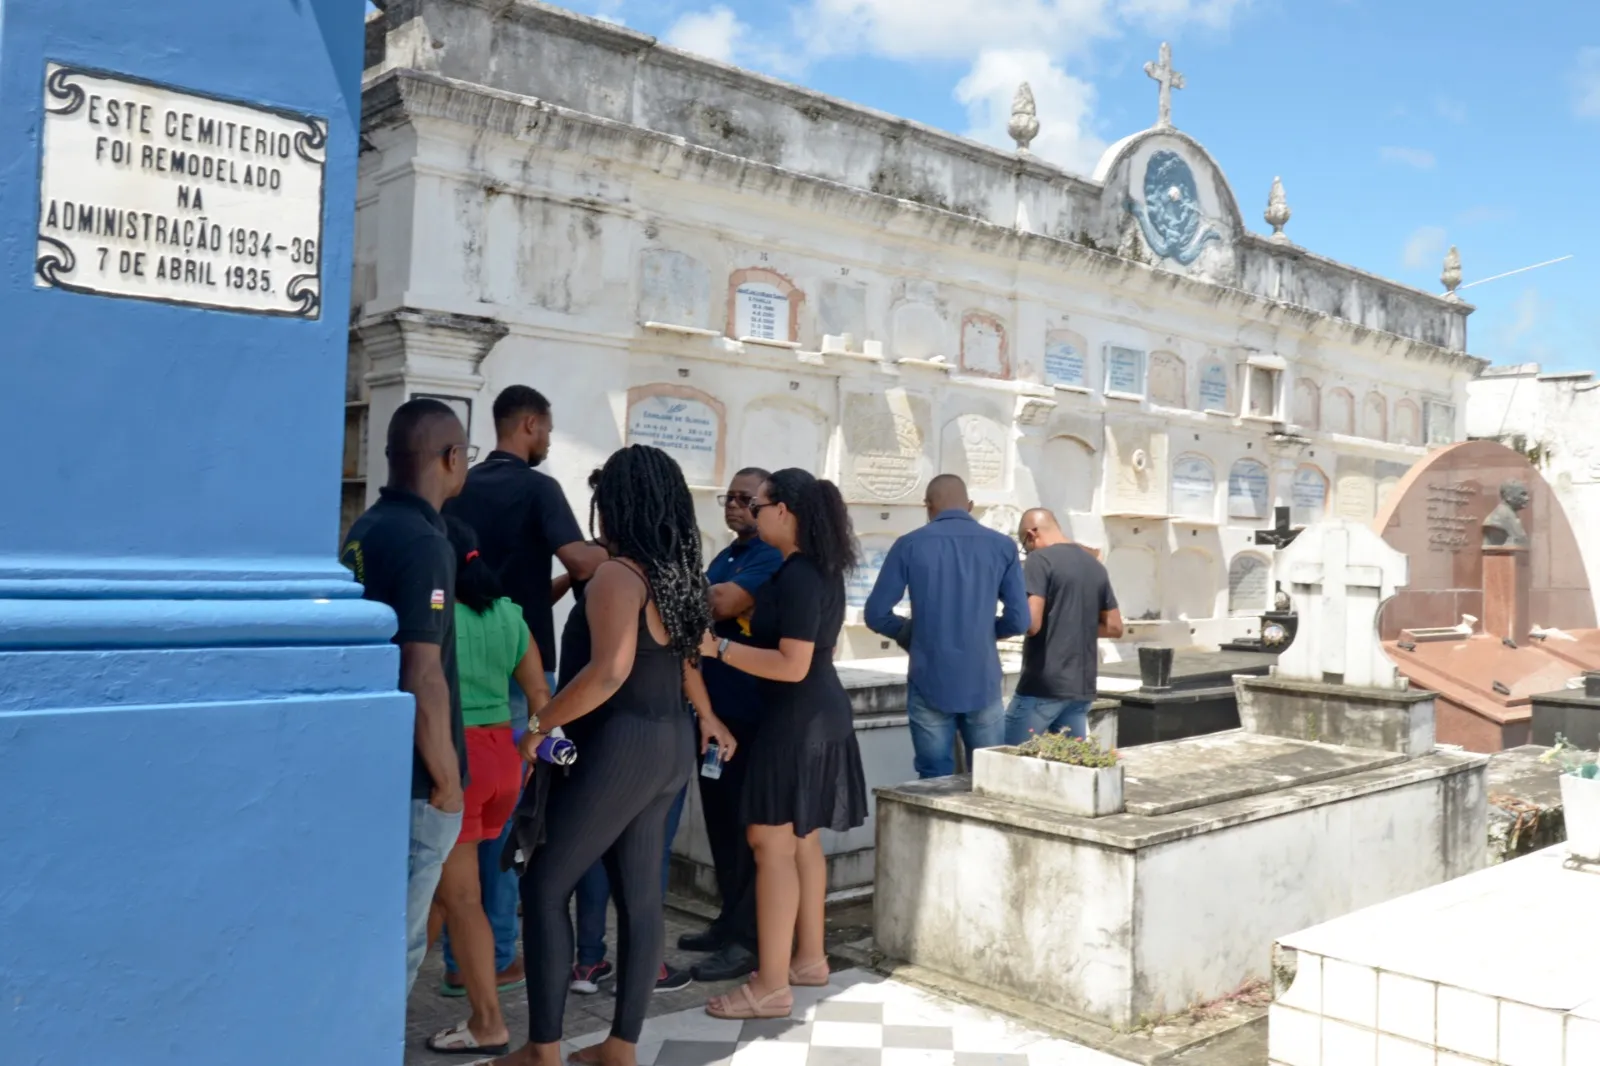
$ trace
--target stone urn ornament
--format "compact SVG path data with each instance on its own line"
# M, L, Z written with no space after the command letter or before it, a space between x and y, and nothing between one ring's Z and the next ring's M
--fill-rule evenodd
M1274 228L1270 240L1286 244L1289 240L1283 230L1293 214L1287 202L1284 188L1280 177L1275 176L1269 194L1269 203L1264 215L1265 221Z
M1462 271L1461 258L1457 247L1452 245L1445 258L1440 280L1446 289L1446 299L1453 300L1460 300L1457 289L1462 279Z
M1029 146L1038 134L1040 130L1035 98L1028 82L1024 81L1019 86L1014 96L1011 114L1008 124L1008 133L1016 143L1018 155L1031 155Z

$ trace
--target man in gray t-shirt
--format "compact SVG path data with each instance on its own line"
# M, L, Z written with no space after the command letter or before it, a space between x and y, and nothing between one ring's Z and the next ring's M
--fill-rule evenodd
M1096 695L1099 637L1120 638L1124 624L1105 568L1090 550L1068 540L1050 510L1034 509L1023 515L1019 536L1027 554L1024 576L1030 614L1019 684L1006 713L1006 743L1019 744L1035 733L1068 732L1083 738L1087 731L1087 713Z

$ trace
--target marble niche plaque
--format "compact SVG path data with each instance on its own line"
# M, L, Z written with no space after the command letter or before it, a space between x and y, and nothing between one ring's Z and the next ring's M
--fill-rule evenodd
M1215 475L1212 463L1202 455L1181 455L1174 461L1171 490L1173 514L1183 517L1206 520L1215 520Z
M1151 402L1172 407L1187 407L1187 390L1186 369L1183 360L1174 353L1158 351L1149 354L1148 391Z
M640 321L699 328L705 328L710 319L710 272L696 259L684 253L665 248L647 248L640 255L640 296L638 316Z
M929 456L931 412L927 399L894 387L880 393L846 392L843 402L843 490L848 500L887 503L914 500L933 465Z
M1328 432L1351 435L1354 428L1354 403L1352 395L1347 389L1336 388L1327 394L1323 410L1324 426Z
M1106 347L1106 375L1105 392L1142 397L1145 392L1145 353L1140 350L1112 345Z
M737 338L747 338L788 341L789 305L788 296L778 287L769 283L752 281L741 285L735 290L735 333Z
M740 448L734 457L735 469L753 466L772 471L795 467L816 473L824 469L828 418L820 409L783 398L757 400L746 408L741 417Z
M1362 457L1342 456L1338 459L1336 470L1335 510L1337 516L1361 522L1369 522L1375 517L1377 504L1372 460Z
M723 404L697 389L667 384L652 384L629 389L628 401L627 443L650 445L661 449L677 461L691 486L721 486L723 481L723 446L725 418Z
M1309 525L1326 518L1328 485L1327 477L1316 467L1311 465L1303 465L1295 470L1291 484L1291 518L1294 525Z
M1247 552L1236 555L1229 568L1229 613L1257 613L1268 608L1268 581L1270 574L1270 566L1266 559L1259 555Z
M895 540L893 536L882 534L865 534L859 538L862 564L848 575L846 586L846 607L862 608L876 583L889 550Z
M847 336L856 339L851 351L860 351L862 341L868 337L866 305L866 288L863 284L841 280L828 280L821 283L818 300L819 329L824 335Z
M948 353L945 321L934 305L909 299L895 307L891 319L893 354L896 359L931 359Z
M960 365L965 372L992 377L1010 377L1010 360L1006 329L997 317L984 312L968 311L962 318Z
M961 476L973 493L1003 491L1006 484L1006 463L1009 443L1007 430L993 419L977 414L962 414L945 425L941 439L943 470Z
M1267 517L1270 503L1269 479L1268 470L1264 464L1250 459L1240 459L1233 464L1229 472L1228 491L1228 514L1230 518L1258 519Z
M1087 348L1084 339L1078 334L1064 329L1047 332L1044 359L1045 383L1051 385L1063 385L1084 388L1088 388L1088 375L1086 361Z
M1105 509L1106 513L1157 516L1166 514L1166 481L1168 470L1166 433L1145 421L1108 421L1106 427L1108 480Z
M1375 462L1374 475L1376 485L1375 510L1381 510L1400 481L1410 469L1410 464L1379 460Z
M323 117L220 99L174 87L50 62L44 72L35 286L82 294L141 299L227 311L313 319L320 318L325 158L330 127Z
M1200 371L1199 392L1201 410L1228 411L1228 373L1225 364L1218 360L1212 359L1203 364Z
M1420 414L1416 404L1409 400L1401 400L1395 407L1393 439L1395 443L1414 446L1421 443L1420 426Z

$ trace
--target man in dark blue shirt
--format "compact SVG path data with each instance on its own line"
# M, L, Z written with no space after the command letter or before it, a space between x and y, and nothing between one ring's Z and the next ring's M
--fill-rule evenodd
M705 982L732 980L756 969L755 862L740 820L740 801L746 760L738 756L724 765L721 778L697 778L721 900L720 915L704 932L680 937L681 949L716 952L692 968L694 979ZM721 500L726 523L736 538L712 560L707 571L716 635L742 644L748 640L747 614L754 605L754 592L769 581L782 564L782 554L756 537L756 522L748 507L769 475L764 469L748 468L737 472ZM702 670L714 710L732 732L741 750L752 743L760 718L758 679L710 659L702 661Z
M981 526L970 514L972 506L964 482L954 475L939 475L929 483L925 501L930 523L898 539L892 546L865 606L865 621L873 631L905 644L904 631L909 628L908 710L918 776L926 779L954 774L954 740L958 730L968 751L1004 743L1004 712L1002 678L996 641L1025 633L1029 622L1028 602L1016 543L1006 536ZM914 625L893 612L909 589ZM1003 611L996 617L996 602Z

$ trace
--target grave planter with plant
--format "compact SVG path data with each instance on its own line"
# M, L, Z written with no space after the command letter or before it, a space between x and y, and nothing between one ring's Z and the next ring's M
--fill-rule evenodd
M1600 766L1596 752L1586 751L1571 743L1565 736L1557 734L1554 746L1540 758L1542 762L1558 764L1561 768L1560 785L1569 857L1584 863L1600 863Z
M1034 736L1019 746L979 749L973 753L973 789L974 793L1081 817L1098 817L1123 812L1123 768L1116 752L1102 748L1094 737L1080 739L1067 734L1051 733Z

